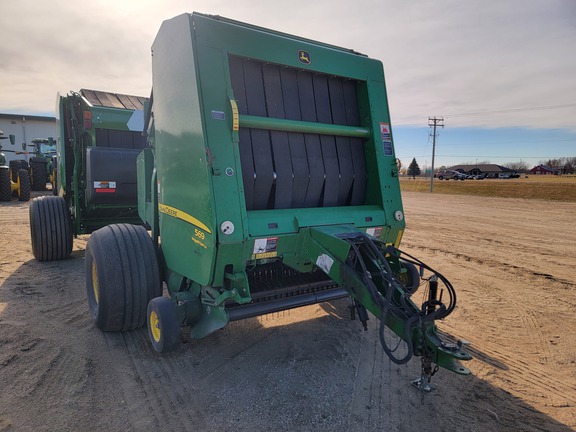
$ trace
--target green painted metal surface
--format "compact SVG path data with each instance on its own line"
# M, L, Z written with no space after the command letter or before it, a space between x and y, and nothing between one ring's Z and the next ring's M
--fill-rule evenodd
M399 246L405 226L382 63L353 51L221 18L194 13L181 15L164 22L152 46L153 97L146 125L152 149L139 155L139 216L152 227L154 238L160 237L161 260L169 292L176 304L181 323L190 326L192 337L202 337L226 324L230 318L227 310L231 304L245 305L266 294L251 283L255 271L278 263L304 275L318 276L320 268L334 281L344 286L377 317L381 315L358 275L346 275L350 244L338 236L367 232L378 237L379 244ZM438 352L437 364L448 365L460 355L445 355L437 347L433 325L427 342ZM403 323L392 319L386 322L397 334L403 334ZM312 201L299 199L319 184L320 188ZM313 165L319 157L325 173L318 178ZM297 189L298 174L304 176L308 190ZM289 83L300 83L296 92L285 90ZM307 82L315 88L314 94L302 90ZM350 189L336 190L349 177ZM322 255L335 264L327 268L322 264ZM315 104L312 121L304 111ZM282 190L287 190L292 199L284 199ZM298 153L295 142L304 143ZM315 145L322 152L310 153ZM339 195L331 201L328 194Z
M328 209L292 209L289 213L273 210L266 214L247 211L244 200L239 149L233 125L233 113L230 101L234 96L230 80L228 59L230 54L360 80L361 127L353 128L271 119L240 116L240 127L260 121L259 127L266 127L266 123L283 124L287 130L326 128L326 133L342 130L357 136L369 137L364 145L368 175L366 206L342 209L343 222L356 224L358 228L385 226L386 242L395 243L405 223L394 219L393 213L402 209L396 169L395 158L392 149L386 155L381 139L380 123L390 124L381 63L351 51L245 25L224 19L195 14L185 14L164 22L152 46L154 102L154 153L159 185L160 227L163 243L175 246L163 249L167 265L173 270L202 284L223 285L223 270L215 262L231 264L240 270L244 267L254 238L285 233L296 234L301 226L338 222L340 218ZM171 215L169 209L175 209L202 222L208 231ZM313 60L310 65L303 65L296 54L305 49ZM234 224L233 234L223 234L220 230L221 224L228 221ZM276 231L267 228L268 223L276 223L283 228Z

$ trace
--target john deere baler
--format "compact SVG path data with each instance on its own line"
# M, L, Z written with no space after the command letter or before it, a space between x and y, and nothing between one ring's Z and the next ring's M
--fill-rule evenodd
M193 338L201 338L226 325L230 321L349 296L362 321L367 319L366 309L381 320L382 344L394 361L404 363L414 354L465 375L469 371L453 361L471 358L456 346L441 342L433 320L446 317L455 307L455 292L443 276L432 271L430 295L421 309L409 298L420 282L418 268L432 269L398 251L405 225L382 64L357 52L217 17L195 13L182 15L164 22L152 46L153 93L145 120L150 148L143 150L138 159L139 214L152 230L152 239L141 226L112 225L95 232L89 240L86 255L88 297L95 322L104 331L132 330L147 321L152 344L160 353L177 347L179 328L188 325ZM405 356L394 356L384 338L385 325L406 342ZM166 283L169 297L161 297L161 279ZM448 285L437 290L435 278Z

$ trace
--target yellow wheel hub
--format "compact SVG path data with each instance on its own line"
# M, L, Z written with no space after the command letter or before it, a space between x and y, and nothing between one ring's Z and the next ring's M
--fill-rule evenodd
M152 336L155 342L159 342L161 338L161 333L159 319L158 315L155 311L151 311L149 319L149 324Z
M98 305L99 299L99 290L98 277L96 265L95 261L93 261L92 264L92 281L94 296L96 302Z

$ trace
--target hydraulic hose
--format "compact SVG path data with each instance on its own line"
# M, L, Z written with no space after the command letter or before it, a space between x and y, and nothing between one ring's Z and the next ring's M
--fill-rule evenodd
M381 311L379 334L380 342L386 354L393 363L401 365L407 363L413 356L414 348L411 338L411 331L417 323L431 322L435 320L445 318L454 310L456 303L456 294L453 287L446 277L411 255L391 246L385 248L385 253L398 258L401 254L403 260L414 265L419 266L435 274L445 286L449 295L449 303L447 307L441 300L428 300L422 305L422 309L417 312L408 308L403 296L401 300L402 305L398 305L393 302L393 296L397 283L389 264L382 251L368 235L362 235L358 244L353 241L349 242L355 253L356 263L360 265L362 272L362 280L367 288L372 301L380 307ZM397 318L403 321L403 332L401 338L407 343L407 353L401 358L396 357L394 353L398 347L392 349L387 343L384 336L386 320L390 312ZM378 290L371 274L364 260L363 253L380 263L378 274L381 279L387 286L385 295ZM433 312L425 313L429 309L434 309Z

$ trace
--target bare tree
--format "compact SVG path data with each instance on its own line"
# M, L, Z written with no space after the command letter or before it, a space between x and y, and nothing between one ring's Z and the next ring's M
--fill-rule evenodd
M529 166L527 162L523 161L516 161L518 162L514 162L507 164L507 167L517 172L525 172L529 170Z

